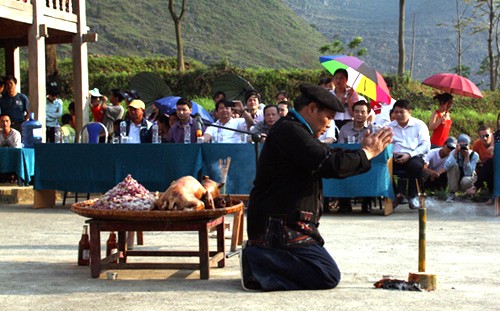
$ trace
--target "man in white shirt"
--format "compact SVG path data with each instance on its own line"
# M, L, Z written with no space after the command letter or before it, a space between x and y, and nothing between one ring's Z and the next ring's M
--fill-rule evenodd
M431 190L441 190L446 189L447 185L447 176L446 171L444 168L445 163L448 157L453 150L455 150L457 144L457 140L453 137L448 137L443 147L431 149L424 157L424 172L425 188Z
M373 122L377 123L378 125L382 127L388 125L391 121L390 111L393 109L394 103L397 101L393 98L392 97L390 103L377 102L380 106L380 113L376 114L375 118ZM389 92L392 92L392 85L393 87L392 79L389 77L384 77L384 82L385 80Z
M253 119L254 123L263 122L264 118L263 107L261 107L261 98L259 93L255 90L250 90L245 93L245 101L247 109L247 110Z
M216 105L216 114L218 118L214 125L222 126L228 128L228 129L219 128L214 126L208 126L204 134L204 140L207 144L208 142L225 143L243 143L247 141L242 141L242 133L236 132L230 129L235 129L242 131L246 131L254 125L253 119L249 113L244 110L241 102L230 102L225 99L221 99ZM239 109L243 118L232 118L232 109Z
M12 128L11 127L11 120L9 114L0 114L0 129L3 131L0 131L0 147L22 148L21 137L20 132Z
M399 99L394 105L394 112L395 120L388 125L394 130L393 143L393 154L394 158L393 167L394 172L405 171L408 177L408 200L410 209L414 209L418 208L417 188L416 179L421 187L423 187L423 180L424 156L430 151L430 137L427 125L422 121L411 116L412 107L409 101L404 99ZM397 196L394 202L394 208L398 205L404 197L404 189L396 189Z
M320 135L318 139L322 142L326 144L332 144L336 142L337 142L336 134L339 130L336 126L335 121L336 120L332 119L326 132L325 132L321 135Z

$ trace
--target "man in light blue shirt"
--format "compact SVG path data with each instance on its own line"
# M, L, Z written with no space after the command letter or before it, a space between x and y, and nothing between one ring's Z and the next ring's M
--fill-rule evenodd
M59 91L56 83L55 86L53 81L47 89L46 112L46 142L51 143L55 143L55 128L60 125L59 122L59 118L62 116L63 104L62 100L59 97Z

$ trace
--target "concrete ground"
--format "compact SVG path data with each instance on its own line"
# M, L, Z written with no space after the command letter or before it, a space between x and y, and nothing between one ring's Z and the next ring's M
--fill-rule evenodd
M429 198L427 202L428 213L427 230L427 272L437 274L437 290L432 292L415 292L375 289L373 283L386 275L406 280L409 272L418 272L418 212L410 210L404 205L397 208L392 215L383 217L381 209L364 216L357 211L350 215L326 214L321 221L320 230L327 242L326 246L336 260L343 274L341 284L334 290L290 292L248 292L241 289L238 256L227 259L225 268L212 268L209 280L199 280L199 271L131 270L118 270L117 280L107 280L105 272L97 279L90 278L90 268L76 265L78 244L85 218L71 212L68 207L35 210L28 205L0 205L0 310L253 310L387 310L396 308L406 310L500 310L500 217L493 217L493 207L471 202L460 202L449 204ZM145 234L145 248L195 248L197 243L196 233L149 232ZM229 216L226 222L232 222Z

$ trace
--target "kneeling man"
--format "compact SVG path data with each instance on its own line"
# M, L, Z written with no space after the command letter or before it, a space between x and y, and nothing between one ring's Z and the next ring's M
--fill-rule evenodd
M340 280L340 272L334 260L323 246L324 241L317 229L322 208L322 178L343 178L368 171L371 166L370 160L382 152L392 141L392 130L387 128L365 137L359 150L346 150L331 147L320 142L317 138L327 130L336 111L344 111L343 106L337 98L322 87L311 85L300 85L301 94L294 102L295 109L291 109L288 115L279 119L270 130L260 156L253 188L250 195L247 220L248 240L241 254L242 284L245 289L270 291L277 290L327 289L336 287Z

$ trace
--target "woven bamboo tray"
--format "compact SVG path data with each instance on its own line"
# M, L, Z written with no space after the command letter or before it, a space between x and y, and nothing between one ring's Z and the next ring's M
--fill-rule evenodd
M71 210L77 214L86 217L94 219L117 220L142 221L153 221L166 220L168 219L181 221L186 220L194 220L213 219L227 214L231 214L239 211L244 208L243 202L239 200L230 200L229 207L203 210L194 210L188 211L184 210L178 211L161 211L157 210L149 211L130 211L108 210L93 209L94 202L98 199L93 199L76 203L72 205Z

